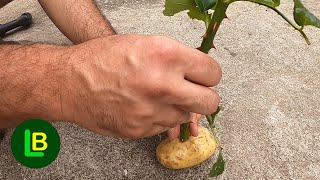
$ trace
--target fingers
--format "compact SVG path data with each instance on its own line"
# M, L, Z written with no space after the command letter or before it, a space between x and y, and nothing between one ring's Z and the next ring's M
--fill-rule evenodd
M170 78L172 82L167 88L172 96L165 100L171 101L170 103L176 104L184 110L188 112L193 112L201 114L210 114L216 111L220 100L219 96L215 92L208 88L217 84L218 84L221 78L221 69L217 62L215 62L212 58L196 49L190 47L176 41L172 40L167 40L167 43L170 42L170 47L167 51L168 57L165 58L171 59L178 63L171 66L182 66L183 78L180 76L181 79ZM176 96L177 98L173 97Z
M149 129L151 129L148 134L144 135L144 137L148 137L156 135L158 135L163 132L168 131L172 128L164 126L158 125L153 125L152 128ZM139 138L141 138L140 136Z
M194 112L193 117L190 123L189 128L190 134L195 137L199 135L198 126L198 122L201 118L203 116L199 114L195 114Z
M193 115L192 115L190 124L189 129L191 135L195 137L198 136L199 133L198 128L198 122L202 117L202 115L193 113ZM178 138L178 137L180 133L180 125L177 126L173 128L169 129L167 133L169 138L172 139Z
M185 81L179 86L180 88L176 90L177 97L176 99L172 99L173 102L171 103L176 103L180 108L188 112L193 112L206 115L214 113L217 109L220 102L220 98L218 94L213 90L207 87L188 82L189 81Z
M159 117L157 121L156 119L154 123L156 125L158 125L171 128L176 126L180 124L188 122L191 118L191 113L187 112L180 108L173 105L171 106L168 107L170 108L165 108L165 109L161 111L161 114L157 117ZM160 111L160 107L159 110Z
M184 78L191 82L201 85L209 87L217 85L220 82L222 74L221 69L219 64L210 57L207 55L198 50L177 42L173 42L173 44L177 44L174 49L170 54L170 58L177 61L181 61L185 68L184 69Z
M178 137L180 133L180 125L177 126L173 128L169 129L167 133L169 138L172 139L174 139Z
M136 123L138 124L132 126L124 131L119 132L117 131L109 131L107 128L101 129L102 130L101 134L108 136L114 136L127 139L138 139L151 136L156 135L169 130L173 127L174 127L183 123L190 122L191 117L191 113L185 111L173 105L169 106L161 106L157 108L158 112L151 121L150 119L147 121L143 121L143 123ZM175 136L179 136L177 135L172 135ZM179 129L177 132L179 133Z
M190 53L187 53L190 58L191 63L186 67L185 72L185 79L191 82L201 85L209 87L217 85L220 82L222 74L221 69L219 64L207 55L195 49L191 49L193 50L188 52Z

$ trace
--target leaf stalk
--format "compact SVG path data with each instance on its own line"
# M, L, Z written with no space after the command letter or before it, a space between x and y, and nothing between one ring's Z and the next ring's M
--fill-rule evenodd
M309 39L306 35L303 30L303 26L301 27L299 26L295 23L290 20L280 11L276 8L272 6L269 6L269 5L257 2L254 0L235 0L238 1L245 1L254 3L267 7L271 9L277 13L279 15L287 22L296 30L300 33L305 40L308 45L310 45L311 44Z

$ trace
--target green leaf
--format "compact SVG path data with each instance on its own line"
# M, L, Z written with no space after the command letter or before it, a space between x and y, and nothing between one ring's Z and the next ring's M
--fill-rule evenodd
M254 2L260 3L268 6L272 6L273 7L274 6L274 2L271 0L254 0Z
M212 6L211 10L215 10L215 9L217 5L217 3L215 3L213 7Z
M314 26L320 28L320 20L305 8L303 4L302 4L300 0L294 0L294 19L296 23L302 27L309 25Z
M225 164L225 162L222 155L221 150L219 152L218 158L216 164L215 162L209 174L210 177L215 177L223 173Z
M273 0L274 4L274 7L276 7L280 5L280 0Z
M206 13L202 13L198 10L191 10L188 12L188 16L192 19L195 19L200 20L206 22L206 16L209 16L210 18L210 15Z
M193 0L166 0L165 3L165 9L163 12L164 15L169 16L173 16L173 15L182 11L189 10L188 14L191 19L195 19L200 20L205 22L206 20L206 16L208 16L210 15L206 12L201 12L197 6L196 2Z
M272 7L276 7L280 5L280 0L254 0L249 2L254 2L260 4L261 4Z
M216 0L195 0L196 3L198 7L201 12L205 12L210 9L214 7L216 3Z
M187 10L197 9L196 6L196 4L194 0L166 0L165 3L165 10L163 12L164 15L169 16L173 16L173 15L182 11Z

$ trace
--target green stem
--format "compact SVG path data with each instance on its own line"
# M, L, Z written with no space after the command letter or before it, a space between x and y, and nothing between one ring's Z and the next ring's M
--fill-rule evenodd
M297 25L293 22L288 19L285 15L276 8L272 6L267 5L262 3L257 2L254 0L235 0L238 1L245 1L254 3L267 7L271 9L277 13L279 15L287 22L296 30L299 31L299 32L303 37L309 46L311 44L309 39L306 35L303 30L303 27L301 27Z
M219 140L213 125L209 125L209 127L211 131L213 134L215 140L217 144L217 147L221 148L221 144L220 140Z
M233 1L228 1L218 0L217 4L210 23L208 28L207 28L205 36L204 35L203 40L201 46L197 49L207 54L213 46L213 41L218 30L220 26L220 25L226 16L226 11L228 7L228 5ZM215 113L211 115L206 115L206 117L210 124L210 122L216 117L213 117L217 114Z
M216 7L211 20L207 28L206 33L203 38L203 40L201 46L197 49L207 54L213 46L213 41L221 23L225 17L226 15L226 11L230 2L225 0L218 0ZM180 125L180 141L183 142L189 139L190 134L189 133L189 123L185 123ZM212 115L207 115L206 118L212 117Z
M300 29L298 30L305 40L308 45L311 45L311 43L309 39L306 35L302 29Z
M191 123L184 123L180 125L180 141L183 142L188 140L190 135L189 132L189 124Z
M222 0L219 0L217 3L216 7L214 12L210 23L203 38L203 40L201 46L197 49L207 54L213 46L213 41L221 23L225 17L226 15L226 11L229 4L229 2L226 2Z
M206 16L205 24L206 28L208 28L210 24L211 20L211 14L206 14L205 18Z

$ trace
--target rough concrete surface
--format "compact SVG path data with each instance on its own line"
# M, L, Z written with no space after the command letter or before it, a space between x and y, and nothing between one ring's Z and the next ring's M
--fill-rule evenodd
M226 160L226 171L218 179L298 179L313 180L320 179L320 30L313 28L306 28L306 32L310 38L312 45L307 46L302 37L277 15L264 7L248 3L236 3L231 5L227 13L230 20L225 20L219 31L215 43L217 49L211 51L211 55L220 63L223 69L223 79L217 89L221 96L223 109L217 120L217 126L224 149L224 156ZM61 151L56 161L46 168L34 170L23 167L16 162L10 150L10 131L0 145L0 179L165 179L206 179L210 167L214 161L214 157L202 164L186 170L169 170L158 163L155 156L155 149L163 135L141 140L127 141L100 136L82 129L74 125L62 123L55 124L61 137ZM159 34L169 36L194 47L199 46L204 31L202 22L189 20L185 13L170 17L162 16L163 4L162 0L102 0L97 3L102 11L108 18L119 33ZM42 42L58 44L70 44L47 17L36 1L26 0L17 0L0 10L0 23L8 21L27 11L32 13L34 17L34 23L30 29L10 36L4 39L8 41L23 41ZM305 5L319 17L320 13L320 2L316 0L307 0ZM283 0L280 10L291 17L293 4L291 0Z

